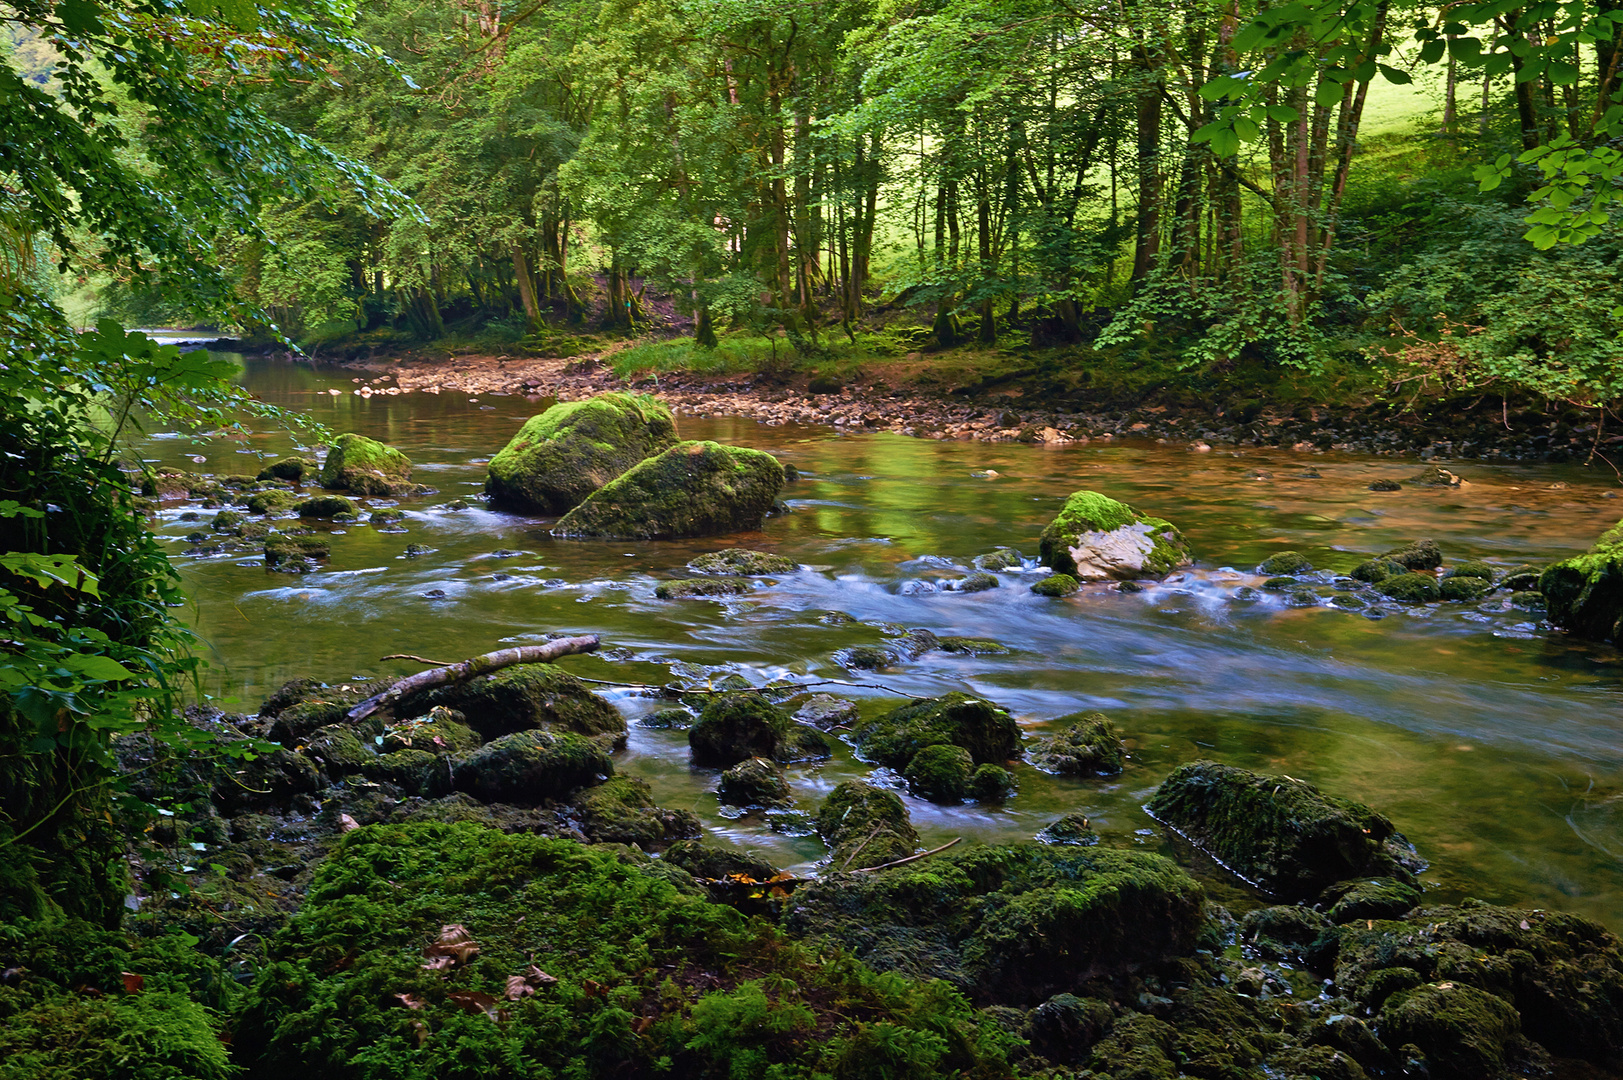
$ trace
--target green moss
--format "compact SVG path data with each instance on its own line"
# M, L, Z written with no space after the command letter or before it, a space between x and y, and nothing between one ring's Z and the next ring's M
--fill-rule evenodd
M1520 565L1508 569L1496 580L1496 588L1513 591L1528 590L1536 590L1543 568L1527 565Z
M904 805L895 794L860 781L845 781L836 786L819 808L816 819L817 831L831 850L831 870L842 871L879 865L912 855L920 842Z
M234 511L226 510L218 513L211 522L211 527L215 532L226 533L238 533L246 520L245 514Z
M1058 515L1042 530L1039 559L1055 572L1082 580L1127 579L1145 575L1164 575L1191 562L1187 546L1180 532L1167 521L1139 513L1131 507L1096 492L1080 491L1071 494ZM1079 546L1087 534L1106 534L1130 528L1140 534L1119 544ZM1085 566L1077 564L1079 549Z
M1468 601L1479 599L1493 588L1492 583L1477 577L1464 576L1462 577L1446 577L1438 586L1438 594L1442 600L1457 601Z
M753 576L795 573L800 566L792 559L785 556L739 548L730 548L698 556L687 564L688 569L700 573L723 575Z
M1442 554L1439 546L1434 540L1426 539L1411 542L1403 547L1384 553L1381 557L1392 561L1411 571L1431 570L1440 567L1442 562Z
M397 524L405 518L405 513L392 507L378 510L373 510L368 517L368 523L377 526L388 526Z
M1309 559L1295 551L1284 551L1272 555L1259 564L1256 572L1265 576L1286 575L1297 575L1313 571L1313 567Z
M348 490L357 494L378 496L400 494L414 490L409 481L412 462L403 453L384 444L357 434L347 433L335 440L326 457L320 473L320 482L323 487Z
M664 860L685 870L697 878L714 879L736 874L746 876L758 881L764 881L778 872L768 861L741 848L711 844L701 840L683 840L672 844L664 853Z
M928 746L949 745L965 748L976 763L1003 763L1017 755L1021 731L1012 717L1004 710L983 699L956 692L941 697L921 700L899 707L881 717L859 724L854 731L856 744L866 759L903 770L918 752Z
M911 794L930 801L948 804L962 802L968 794L974 762L968 751L948 743L923 747L906 765L903 773Z
M1080 583L1072 576L1065 574L1053 574L1031 585L1031 592L1041 596L1050 597L1064 597L1076 592L1080 587Z
M428 795L450 788L451 770L442 758L427 750L408 748L377 756L363 764L362 771L369 779L394 785L407 794Z
M977 802L992 804L1002 803L1014 795L1017 789L1017 784L1013 773L1000 765L988 763L977 766L969 779L969 796Z
M382 749L388 753L406 749L420 749L436 755L467 753L481 744L480 736L463 722L466 718L461 712L437 705L428 715L398 722L390 726L384 734Z
M1389 577L1376 584L1377 590L1389 598L1401 603L1424 603L1437 600L1440 595L1437 579L1428 573L1408 572Z
M612 775L614 768L608 754L599 742L572 733L528 730L494 739L454 763L453 786L486 802L529 804L561 798L578 788L595 783L600 775Z
M289 510L300 502L300 498L292 492L277 489L258 492L250 497L247 503L247 510L254 514L273 514Z
M794 722L786 711L759 694L750 692L734 692L712 697L688 733L694 764L727 767L753 757L763 757L775 760L789 760L795 756L793 750Z
M761 757L752 757L724 771L718 784L718 799L723 804L747 807L753 806L772 807L784 806L792 804L789 787L783 771L771 760Z
M342 727L326 727L315 732L303 750L304 754L320 764L329 776L336 777L360 770L374 755L368 751L352 731Z
M1246 913L1241 921L1240 934L1241 941L1257 950L1262 956L1274 959L1285 958L1299 959L1302 952L1317 941L1331 925L1324 914L1299 904L1255 909Z
M701 832L699 821L691 812L666 810L655 805L649 784L640 778L616 776L604 783L588 789L575 802L581 810L587 835L595 843L635 844L646 850L657 850L670 842L697 837Z
M1382 557L1363 562L1354 567L1350 574L1353 579L1368 583L1377 584L1391 577L1405 573L1407 568L1389 559Z
M1416 1045L1425 1056L1429 1074L1437 1080L1475 1080L1502 1075L1515 1056L1520 1024L1516 1010L1498 997L1467 985L1451 982L1423 986L1395 995L1381 1011L1380 1024L1389 1046Z
M344 497L331 495L311 498L297 504L294 508L301 517L318 518L332 518L342 515L354 515L358 513L358 508L355 503Z
M1174 828L1243 877L1284 900L1310 899L1332 883L1356 877L1387 875L1413 881L1414 852L1388 819L1361 804L1324 795L1315 786L1286 777L1270 777L1205 760L1181 766L1164 781L1145 808L1154 816Z
M536 727L584 735L622 735L626 729L624 718L611 704L594 694L583 682L552 664L519 664L459 684L407 696L396 704L396 715L425 715L438 706L462 713L467 723L485 740Z
M258 473L256 479L260 481L273 480L281 480L298 484L308 478L314 479L319 469L314 461L300 457L287 457L272 463Z
M1059 734L1041 741L1030 753L1032 764L1045 771L1065 775L1094 776L1112 775L1122 772L1125 754L1121 737L1111 721L1100 712L1072 714L1054 721L1055 726L1067 725Z
M1495 568L1489 563L1479 560L1468 560L1449 568L1442 576L1444 580L1449 580L1463 578L1473 578L1492 583L1496 576Z
M834 655L836 660L843 668L861 670L878 670L890 666L896 662L897 656L891 649L881 646L854 646L841 650Z
M1330 921L1340 924L1361 920L1397 918L1417 906L1422 898L1421 890L1413 884L1388 877L1336 883L1320 894L1319 906L1325 908Z
M649 395L609 392L584 401L560 403L529 419L507 445L489 463L486 490L497 504L544 514L563 514L638 463L676 444L675 422L667 406Z
M783 467L768 453L707 442L681 442L655 457L642 462L601 488L563 517L553 531L555 535L650 539L697 537L757 529L774 504L783 482Z
M1577 636L1588 640L1623 642L1623 563L1623 521L1603 535L1586 554L1554 564L1543 571L1538 580L1537 590L1543 594L1551 622Z
M942 651L957 654L980 655L1010 655L1014 650L993 640L951 636L937 638L936 646Z
M686 709L677 707L672 707L655 711L640 718L638 722L640 726L656 729L685 731L691 727L695 719L694 714Z
M967 576L957 583L956 591L967 593L972 593L991 590L999 587L1000 583L997 577L993 574L985 572L976 572Z
M655 596L660 599L715 598L745 594L752 590L749 584L741 581L709 579L681 579L662 582L655 587Z

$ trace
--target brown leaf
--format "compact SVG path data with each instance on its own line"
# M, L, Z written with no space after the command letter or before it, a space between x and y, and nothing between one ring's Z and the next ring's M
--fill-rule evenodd
M644 1033L654 1023L654 1018L647 1016L640 1017L633 1025L632 1029L635 1034L640 1035Z
M509 1000L516 1000L535 993L535 988L531 986L524 976L516 975L506 977L505 997Z
M136 994L141 992L144 986L144 976L130 972L121 972L125 994Z
M603 985L593 980L588 979L582 981L581 985L582 989L588 998L592 998L604 995L605 989Z
M526 979L530 984L539 988L556 984L558 979L533 965L525 973Z
M358 823L353 817L346 813L339 814L339 824L342 832L346 833L354 830L360 827Z
M424 1006L423 1002L410 993L392 994L392 999L396 1001L402 1006L408 1009L417 1010L421 1010Z
M481 949L464 925L458 924L442 925L438 939L424 948L423 955L430 961L423 966L429 970L440 970L467 964Z
M491 995L476 991L456 991L447 995L447 999L471 1015L485 1014L493 1020L497 1019L496 1010L496 999Z

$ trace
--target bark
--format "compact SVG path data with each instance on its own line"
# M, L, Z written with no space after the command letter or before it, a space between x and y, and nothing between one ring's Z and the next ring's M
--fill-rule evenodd
M479 655L459 663L433 669L404 678L382 693L359 703L347 714L350 721L359 721L381 709L391 707L395 701L410 693L462 682L517 664L549 662L566 655L596 651L600 643L598 635L586 635L559 639L538 646L522 646Z
M542 320L536 293L534 277L522 244L514 244L512 251L513 268L522 305L527 321L532 329L539 326Z

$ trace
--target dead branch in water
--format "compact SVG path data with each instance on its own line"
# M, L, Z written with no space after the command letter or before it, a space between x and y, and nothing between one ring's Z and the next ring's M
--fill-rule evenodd
M566 655L596 651L601 641L596 634L554 640L540 646L522 646L483 654L458 663L421 672L398 681L382 693L362 702L349 711L348 718L353 721L363 719L379 709L390 705L407 694L440 686L458 683L517 664L549 662Z
M899 866L923 859L946 850L961 842L962 837L958 837L939 847L903 858L875 866L859 868L850 872L855 873L875 872Z

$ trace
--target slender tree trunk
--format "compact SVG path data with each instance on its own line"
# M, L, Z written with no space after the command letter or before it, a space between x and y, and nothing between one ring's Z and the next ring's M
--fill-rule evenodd
M523 244L514 244L512 250L512 258L514 273L521 302L527 321L532 329L540 326L542 320L536 293L534 279Z
M1137 226L1132 280L1141 282L1154 268L1160 255L1161 211L1160 134L1162 103L1158 87L1150 86L1140 92L1136 116L1138 187ZM1146 79L1151 77L1151 61L1147 53L1142 59Z

